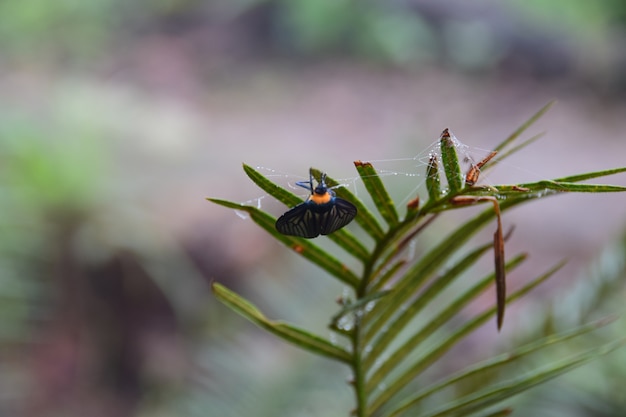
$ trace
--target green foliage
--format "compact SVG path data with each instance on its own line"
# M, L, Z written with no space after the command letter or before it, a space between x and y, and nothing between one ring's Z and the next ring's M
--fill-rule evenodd
M211 26L221 31L239 27L235 22L242 22L251 35L256 35L255 28L261 22L268 32L262 34L273 48L294 56L356 58L388 65L413 67L436 62L449 55L451 65L461 69L485 71L502 62L504 53L509 47L507 33L498 28L503 15L506 19L505 23L522 24L522 28L534 27L538 33L562 32L565 38L576 38L586 43L598 41L608 43L613 37L611 27L626 23L626 8L621 0L594 2L579 0L550 2L536 1L514 1L497 8L493 16L482 13L481 7L469 7L467 17L459 20L453 7L442 5L435 17L403 2L328 0L214 0L210 2L195 0L163 0L148 2L127 2L120 0L97 0L86 2L63 0L52 2L41 0L0 2L0 45L3 49L3 58L19 62L25 58L65 65L92 65L116 55L140 37L154 33L167 33L172 30L193 32L198 25Z
M503 380L489 379L493 371L523 361L530 355L552 348L607 324L610 320L603 320L539 338L504 354L468 367L436 382L420 380L425 371L441 362L443 356L498 313L498 328L504 316L504 307L529 292L550 277L562 266L561 262L510 294L506 294L505 274L522 263L527 256L520 253L505 260L500 214L517 205L550 195L568 192L623 192L626 187L580 183L586 180L626 171L620 168L516 185L470 186L461 171L453 137L446 129L442 135L441 154L431 157L426 174L429 199L420 208L418 199L408 203L403 219L371 163L356 161L355 165L376 210L386 224L382 227L373 211L345 188L337 188L337 195L355 204L359 211L354 223L375 241L372 245L365 245L344 227L329 237L363 266L360 270L351 270L338 254L330 254L309 240L280 234L274 228L275 218L255 207L209 198L212 202L230 208L247 212L254 221L274 237L354 290L351 299L343 298L338 312L329 318L329 328L349 343L349 348L285 322L270 320L250 302L219 284L213 284L214 295L222 302L257 325L302 348L347 364L352 369L356 408L353 413L359 417L433 416L466 415L479 412L494 416L507 415L511 410L492 408L514 395L560 375L622 345L620 341L590 348ZM454 230L417 259L403 259L404 247L424 231L443 211L489 202L491 206ZM290 207L301 202L297 196L271 182L249 166L244 165L245 173L264 191ZM500 158L479 164L487 167L534 141L536 136L515 147L514 141L550 107L550 102L497 147ZM494 272L465 287L460 277L493 247L496 261ZM495 283L498 296L494 306L462 317L461 312ZM463 253L468 240L495 218L499 224L492 243L482 244ZM444 392L457 388L468 381L478 381L449 401L437 401ZM327 185L332 186L338 182L327 176ZM443 166L443 177L439 172L439 158ZM313 174L319 178L319 169Z

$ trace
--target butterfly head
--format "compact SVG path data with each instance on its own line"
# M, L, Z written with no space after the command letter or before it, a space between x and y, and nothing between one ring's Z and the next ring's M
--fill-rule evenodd
M322 174L321 180L315 188L312 193L308 200L316 204L325 204L330 202L334 198L334 193L326 187L325 180L325 174Z

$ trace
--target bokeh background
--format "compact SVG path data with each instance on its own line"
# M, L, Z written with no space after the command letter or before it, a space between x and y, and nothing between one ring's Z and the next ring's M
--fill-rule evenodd
M327 335L326 325L343 287L271 239L251 222L204 200L208 196L256 204L278 216L284 209L247 181L240 164L246 162L286 186L306 176L310 165L323 169L336 178L354 179L353 159L375 160L392 173L385 181L401 201L419 184L422 166L417 158L404 167L400 160L423 154L446 126L472 149L489 150L552 98L559 102L529 133L547 132L544 138L482 179L491 184L548 178L626 165L626 3L620 0L497 1L427 0L381 1L327 0L197 0L121 1L25 0L0 3L0 416L343 416L352 406L347 369L275 340L215 302L208 287L216 279L253 300L271 317L284 318ZM571 260L551 283L509 310L505 330L497 336L493 322L465 352L470 360L479 359L551 328L566 327L608 313L623 313L626 230L624 195L562 195L505 213L504 224L517 226L507 252L529 251L530 263L515 277L523 283L565 257ZM554 416L624 416L626 355L621 351L516 399L519 415ZM440 224L434 233L445 233L470 215L458 212ZM626 328L622 320L601 336L607 340L622 337ZM614 176L609 182L625 185L625 176ZM492 263L486 260L481 276Z

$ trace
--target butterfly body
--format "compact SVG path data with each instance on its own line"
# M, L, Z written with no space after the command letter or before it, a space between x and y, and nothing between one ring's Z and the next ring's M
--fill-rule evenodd
M328 235L343 227L353 220L357 213L356 207L351 203L335 196L334 192L326 187L324 180L326 175L322 174L322 180L314 189L312 173L310 180L305 182L298 182L297 185L312 190L306 201L294 207L282 215L276 222L276 228L281 234L310 238L314 238L320 235Z

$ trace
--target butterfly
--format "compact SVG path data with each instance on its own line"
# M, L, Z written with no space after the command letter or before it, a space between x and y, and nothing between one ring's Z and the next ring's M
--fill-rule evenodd
M334 192L327 187L325 183L326 173L322 174L317 186L313 189L313 174L311 169L309 181L300 181L295 184L307 189L311 192L306 201L292 208L279 217L275 225L278 232L287 235L309 238L314 238L320 235L328 235L345 226L353 220L357 213L356 207L350 202L335 196Z

